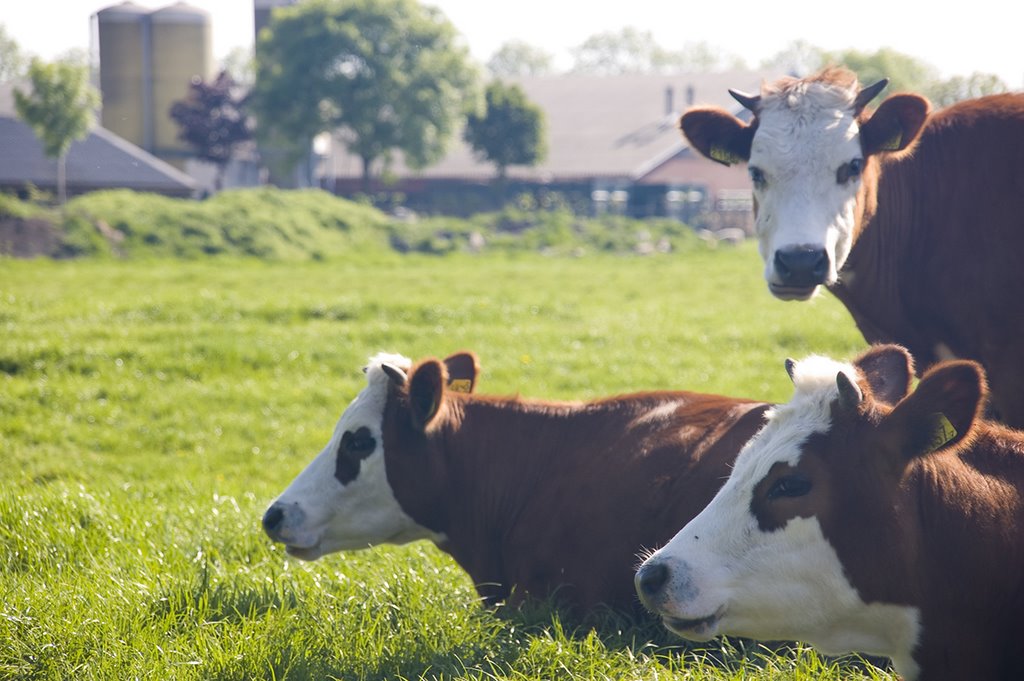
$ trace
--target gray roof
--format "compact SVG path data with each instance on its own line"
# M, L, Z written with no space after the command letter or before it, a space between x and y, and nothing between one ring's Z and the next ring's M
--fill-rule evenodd
M182 196L191 194L196 187L195 181L188 175L111 132L97 125L93 127L84 139L71 143L66 162L68 190L73 193L106 188L127 188ZM28 183L48 189L56 186L57 162L45 155L42 145L30 127L17 117L13 103L13 83L0 84L0 186L23 186Z
M678 128L680 114L691 105L717 105L739 113L741 108L728 94L728 88L757 92L763 80L772 80L781 74L763 71L730 71L715 73L642 74L615 76L564 75L508 79L523 89L528 99L541 107L545 114L548 148L547 160L535 167L513 166L507 171L510 177L544 182L598 178L638 180L686 148L687 144ZM494 165L477 160L459 134L443 161L421 171L408 170L399 159L390 169L397 177L435 179L488 179L494 176ZM336 143L332 166L337 177L358 177L361 172L360 162Z

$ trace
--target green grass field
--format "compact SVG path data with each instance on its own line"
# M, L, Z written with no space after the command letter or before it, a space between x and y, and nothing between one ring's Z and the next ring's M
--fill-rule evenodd
M294 561L264 538L258 523L265 506L324 445L340 412L364 383L360 368L368 356L384 349L416 358L464 349L476 350L484 366L479 391L552 398L583 398L641 389L678 388L777 400L790 396L782 359L817 352L849 357L864 345L843 307L827 295L804 306L777 302L765 290L753 245L642 258L597 256L575 259L527 255L371 256L298 263L247 260L141 261L0 261L0 679L790 679L889 678L870 667L824 660L804 647L777 656L745 641L690 648L651 623L608 618L592 628L567 622L545 607L502 614L480 607L468 579L447 556L425 543L329 556L311 565Z

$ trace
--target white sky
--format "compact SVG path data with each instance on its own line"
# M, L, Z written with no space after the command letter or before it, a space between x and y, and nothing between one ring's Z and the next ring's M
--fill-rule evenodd
M595 34L630 26L652 33L659 46L678 50L688 43L703 42L744 58L753 67L799 40L830 50L853 48L868 52L886 46L937 66L944 77L981 72L996 74L1013 89L1024 89L1024 3L1020 0L949 0L937 3L912 2L908 0L759 0L709 0L697 3L680 0L631 0L616 2L587 2L559 0L421 0L440 8L459 30L474 57L483 62L507 40L521 40L553 53L560 68L569 65L569 50ZM50 59L73 47L88 48L91 14L120 0L0 0L0 22L26 52ZM221 58L236 46L252 46L253 0L190 0L190 4L211 12L215 57ZM170 4L172 0L134 0L139 5L155 8Z

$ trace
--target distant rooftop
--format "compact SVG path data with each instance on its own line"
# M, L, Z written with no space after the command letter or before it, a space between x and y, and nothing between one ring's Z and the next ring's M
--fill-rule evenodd
M763 80L772 80L780 74L766 71L731 71L714 73L640 74L615 76L563 75L506 79L523 89L528 99L544 109L549 154L544 162L534 167L513 166L508 169L509 178L545 182L553 180L574 181L584 178L604 178L637 181L686 148L687 144L678 127L680 114L691 105L717 105L738 113L742 109L728 94L728 88L757 92ZM399 177L434 179L486 179L494 176L493 164L477 159L460 135L442 162L420 171L410 170L399 161L393 164L392 173ZM333 169L336 177L359 177L362 163L337 143L335 147Z
M69 192L74 193L107 188L126 188L178 196L188 196L196 189L196 183L191 177L96 124L84 139L72 143L67 156L67 179ZM0 84L0 158L0 187L22 187L30 183L47 190L56 186L57 162L45 155L40 142L30 127L18 118L15 111L13 93L14 83Z

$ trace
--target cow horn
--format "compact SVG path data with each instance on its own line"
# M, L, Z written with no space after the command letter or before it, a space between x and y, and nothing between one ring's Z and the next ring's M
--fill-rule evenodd
M837 385L839 389L839 407L846 411L851 411L857 409L863 399L863 393L853 380L844 372L837 373Z
M392 365L384 363L381 367L391 380L395 384L400 386L405 384L407 380L407 374L401 369Z
M889 81L886 77L870 85L865 87L860 90L855 98L854 109L858 113L886 87Z
M750 95L737 90L729 89L728 91L731 96L746 109L755 114L759 112L761 98L760 95Z
M794 375L796 362L791 358L785 358L785 368L788 375L791 381L795 380L794 379Z

